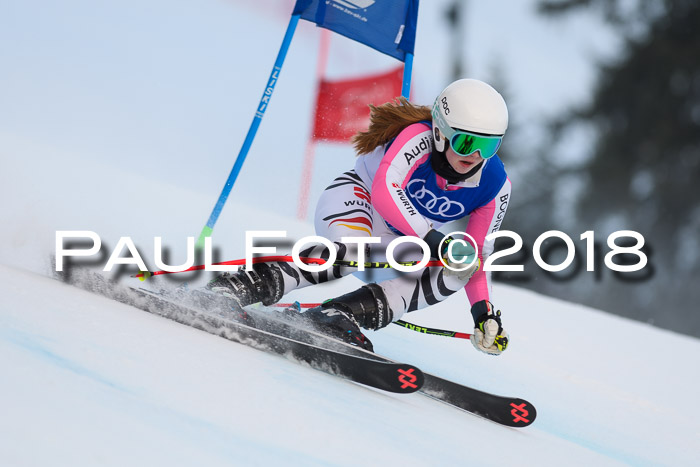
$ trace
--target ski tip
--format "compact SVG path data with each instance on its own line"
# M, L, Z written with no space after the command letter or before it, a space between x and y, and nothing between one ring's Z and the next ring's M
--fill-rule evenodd
M536 418L537 412L533 405L527 401L522 399L514 399L510 404L510 416L507 421L508 421L507 425L519 428L528 426L532 424Z
M418 391L423 386L425 377L422 371L418 368L408 364L397 364L395 376L396 378L394 382L395 388L395 392L402 393L412 393Z

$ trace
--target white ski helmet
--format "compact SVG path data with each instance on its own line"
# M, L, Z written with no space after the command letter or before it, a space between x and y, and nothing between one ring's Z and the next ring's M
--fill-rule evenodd
M435 146L438 151L445 151L446 135L451 133L445 126L455 129L486 135L503 136L508 126L508 112L506 104L503 98L493 87L482 81L474 79L460 79L447 86L436 99L432 110Z

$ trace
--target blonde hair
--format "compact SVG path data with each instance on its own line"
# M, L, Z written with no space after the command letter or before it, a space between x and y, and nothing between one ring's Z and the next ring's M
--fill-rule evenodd
M358 132L352 139L352 143L358 156L370 153L377 147L387 143L397 136L405 127L418 122L432 119L430 107L412 104L405 97L399 97L394 101L378 106L370 105L370 125L368 130L364 132Z

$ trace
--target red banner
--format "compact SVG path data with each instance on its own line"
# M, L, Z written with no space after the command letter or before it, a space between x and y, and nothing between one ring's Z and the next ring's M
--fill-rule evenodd
M329 81L323 80L320 84L312 139L339 142L349 142L351 137L359 131L366 131L369 126L369 117L370 113L369 104L380 105L393 100L401 95L401 91L403 75L403 65L398 68L384 74L358 79L338 81Z

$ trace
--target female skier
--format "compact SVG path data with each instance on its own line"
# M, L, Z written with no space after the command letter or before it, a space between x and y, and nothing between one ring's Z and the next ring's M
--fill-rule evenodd
M320 197L315 214L315 233L334 242L338 259L358 260L357 245L341 242L342 237L378 237L382 242L366 246L366 259L371 245L372 261L380 261L388 243L400 236L414 236L426 241L433 258L442 260L445 267L432 267L375 283L369 283L354 291L329 300L302 315L327 332L351 343L371 350L372 345L359 328L375 330L384 327L404 314L440 302L463 287L468 297L475 326L471 342L479 351L498 356L507 347L508 335L503 329L500 314L490 302L490 276L479 267L493 250L493 242L484 238L499 229L509 201L511 187L502 162L496 154L508 125L508 111L503 97L487 83L473 79L461 79L447 86L436 99L432 108L412 104L404 99L372 108L369 130L358 134L352 139L358 156L355 168L336 178ZM311 273L300 269L293 263L257 263L252 270L221 275L208 284L208 288L236 299L242 307L259 302L268 305L276 303L287 293L295 289L336 279L353 272L352 268L335 266L323 272ZM466 242L454 242L447 256L447 246L452 239L435 230L444 224L468 216L467 232L476 243L478 260L465 267L474 257L474 249ZM415 244L403 243L395 251L404 256L401 260L421 259L423 250ZM329 258L327 247L319 245L302 252L300 256Z

